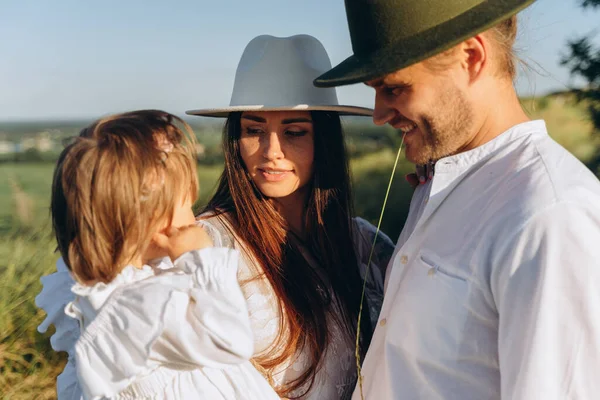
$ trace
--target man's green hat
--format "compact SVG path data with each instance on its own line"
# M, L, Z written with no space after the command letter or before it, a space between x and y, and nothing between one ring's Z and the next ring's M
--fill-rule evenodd
M536 0L345 0L345 4L351 39L354 54L338 65L315 79L314 84L319 87L339 86L361 82L380 77L426 59L448 49L457 44L488 29L525 8Z

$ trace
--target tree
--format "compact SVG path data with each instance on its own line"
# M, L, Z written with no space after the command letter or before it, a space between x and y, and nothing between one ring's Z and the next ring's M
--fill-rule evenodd
M587 82L587 86L576 91L578 101L586 105L592 122L594 126L595 133L600 134L600 49L595 48L593 44L591 35L568 41L569 54L561 59L561 64L570 67L571 75L583 78ZM579 4L584 8L596 9L600 9L600 0L579 0ZM600 172L598 168L600 165L600 149L598 149L589 166L595 172Z

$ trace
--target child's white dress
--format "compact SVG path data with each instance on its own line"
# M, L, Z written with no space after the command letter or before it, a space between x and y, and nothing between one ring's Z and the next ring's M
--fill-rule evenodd
M275 392L249 361L254 351L253 339L246 303L236 277L239 255L237 251L224 248L208 248L183 254L170 269L147 265L140 269L128 265L110 284L100 283L90 287L77 284L71 288L76 297L65 309L66 314L79 321L81 334L72 351L80 389L84 399L232 399L279 399ZM73 393L78 396L75 387Z

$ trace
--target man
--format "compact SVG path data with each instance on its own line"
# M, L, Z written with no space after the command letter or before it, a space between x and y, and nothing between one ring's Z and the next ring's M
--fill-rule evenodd
M533 0L419 0L345 0L354 55L314 81L322 87L364 82L376 90L374 123L392 125L404 133L407 159L417 164L435 163L434 176L416 189L407 220L388 271L383 309L362 369L363 379L355 391L353 399L470 399L555 400L600 398L600 183L592 173L548 136L544 121L530 121L522 109L514 89L515 63L512 48L516 34L516 14Z

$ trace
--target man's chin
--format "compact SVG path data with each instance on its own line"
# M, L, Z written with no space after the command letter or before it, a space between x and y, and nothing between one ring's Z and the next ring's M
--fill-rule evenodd
M423 165L429 162L430 158L431 160L430 152L424 151L421 149L416 149L411 146L406 146L405 153L405 158L410 162L416 165Z

